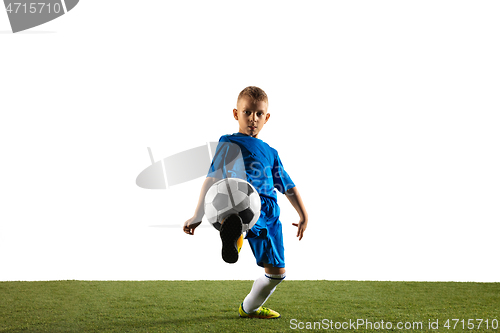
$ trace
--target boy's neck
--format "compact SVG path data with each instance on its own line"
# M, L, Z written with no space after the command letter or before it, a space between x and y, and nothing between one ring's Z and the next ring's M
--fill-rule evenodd
M253 136L240 132L241 131L237 132L243 135L255 138L258 138L258 134L255 136Z

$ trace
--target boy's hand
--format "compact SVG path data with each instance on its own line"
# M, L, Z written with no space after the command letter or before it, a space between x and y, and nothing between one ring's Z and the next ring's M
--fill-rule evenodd
M302 238L305 230L306 230L307 226L307 221L302 219L298 222L300 223L292 223L292 225L298 227L297 237L299 237L299 242Z
M197 220L196 217L192 217L185 222L183 226L183 230L186 234L193 235L194 235L194 231L196 227L198 227L201 223L203 221L195 221Z

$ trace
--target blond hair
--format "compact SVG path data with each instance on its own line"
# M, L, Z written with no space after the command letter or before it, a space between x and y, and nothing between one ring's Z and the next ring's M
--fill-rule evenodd
M268 98L266 93L261 88L254 86L248 86L241 91L238 96L237 103L237 105L241 98L246 97L248 97L255 101L263 101L267 103L268 105Z

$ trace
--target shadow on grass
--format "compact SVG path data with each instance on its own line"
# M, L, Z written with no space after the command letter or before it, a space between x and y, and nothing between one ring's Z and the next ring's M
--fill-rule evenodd
M168 317L152 319L153 318L144 318L144 320L130 319L123 319L116 321L102 321L93 325L89 325L79 328L86 332L225 332L245 332L250 331L255 332L265 320L240 318L237 314L228 314L220 313L218 314L205 315L195 314L188 314L182 318L168 318ZM273 320L275 329L280 320L277 320Z

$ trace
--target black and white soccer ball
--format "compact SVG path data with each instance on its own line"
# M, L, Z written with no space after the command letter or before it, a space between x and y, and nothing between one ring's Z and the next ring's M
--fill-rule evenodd
M217 182L210 187L205 196L205 215L210 223L218 230L220 230L221 222L228 216L232 214L238 214L242 220L243 224L243 233L253 227L259 218L261 207L261 203L259 194L251 184L244 180L237 178L226 178Z

